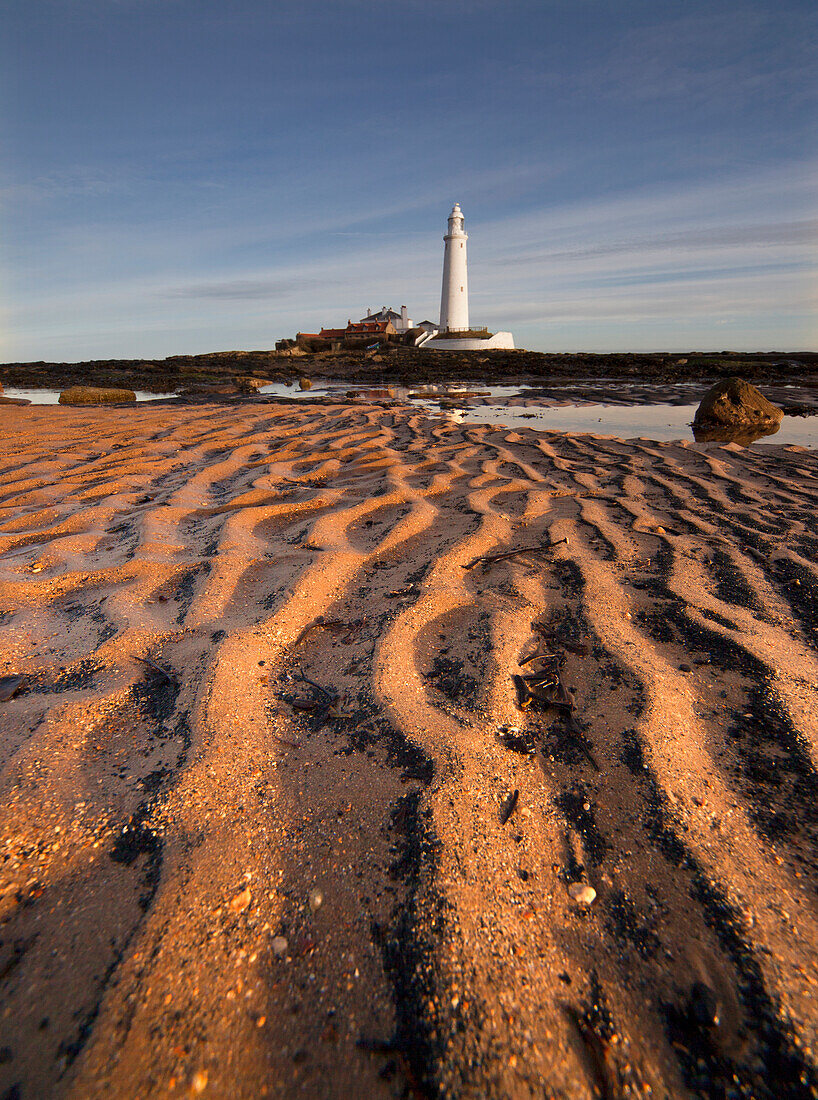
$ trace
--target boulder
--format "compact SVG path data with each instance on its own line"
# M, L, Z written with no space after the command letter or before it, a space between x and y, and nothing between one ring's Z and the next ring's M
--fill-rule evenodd
M240 376L236 378L236 385L239 391L243 393L254 393L266 386L272 384L270 380L262 377L244 376Z
M694 428L730 428L738 430L769 432L777 430L783 417L782 410L773 405L752 385L737 377L730 377L713 386L704 396L696 412L693 423Z
M75 386L61 392L59 399L60 405L84 405L115 404L135 402L136 398L135 392L131 390L115 388L106 388L83 386Z
M302 376L299 380L299 386L302 391L308 390L312 387L312 383L310 379Z
M27 406L33 403L28 399L20 398L14 398L3 396L1 391L0 394L0 405L14 405Z

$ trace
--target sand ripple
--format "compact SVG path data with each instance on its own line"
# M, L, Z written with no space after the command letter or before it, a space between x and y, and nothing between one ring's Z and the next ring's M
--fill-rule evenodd
M817 1097L818 603L815 455L795 448L751 450L466 427L393 408L255 405L119 410L24 409L1 415L5 445L0 461L0 675L25 674L28 684L1 708L0 1096L275 1096L620 1097ZM576 696L575 727L555 710L518 709L512 678L537 643L535 619L563 656L562 678ZM475 556L568 538L549 552L466 569ZM574 902L567 887L583 881L597 892L589 907ZM506 825L498 809L514 789L520 800ZM317 885L325 901L315 913L306 900Z

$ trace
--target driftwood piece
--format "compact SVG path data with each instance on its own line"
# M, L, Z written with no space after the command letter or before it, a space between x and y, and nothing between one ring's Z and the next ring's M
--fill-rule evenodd
M338 693L329 691L313 680L306 676L302 669L298 668L298 674L300 679L314 688L323 695L326 700L331 704L335 702L338 697Z
M536 652L518 661L520 666L524 666L537 660L555 662L559 662L561 654L547 654Z
M546 544L536 544L492 555L479 555L466 564L462 565L463 569L470 570L480 563L486 568L495 563L528 553L540 553L545 552L558 545L568 543L568 537Z
M174 674L161 666L149 658L134 655L132 659L144 665L159 675L167 681L178 688L180 686L178 680Z

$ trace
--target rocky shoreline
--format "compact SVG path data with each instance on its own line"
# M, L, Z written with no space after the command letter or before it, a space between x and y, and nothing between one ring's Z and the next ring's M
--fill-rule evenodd
M818 381L818 352L784 353L690 353L686 355L657 353L567 354L499 351L482 355L432 352L391 345L375 351L351 351L293 355L291 351L234 351L171 357L161 360L100 360L72 363L24 362L0 364L0 385L63 389L77 385L124 388L158 393L171 391L186 394L222 393L248 392L247 382L253 378L290 383L298 379L367 381L381 385L415 385L465 381L490 384L596 380L674 384L697 382L708 385L734 374L756 384L796 384L812 388Z

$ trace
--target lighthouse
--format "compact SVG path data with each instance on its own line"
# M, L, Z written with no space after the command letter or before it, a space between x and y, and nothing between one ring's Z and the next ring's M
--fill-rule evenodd
M448 219L448 231L444 238L445 245L440 316L440 332L460 332L469 330L467 263L466 243L468 238L464 230L464 219L459 203L456 202Z
M428 327L415 341L415 346L436 351L456 351L515 350L513 335L507 331L492 333L486 328L470 329L469 316L466 243L468 238L464 230L464 217L459 203L455 203L448 220L448 230L444 237L445 245L439 330Z

